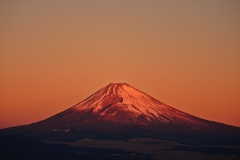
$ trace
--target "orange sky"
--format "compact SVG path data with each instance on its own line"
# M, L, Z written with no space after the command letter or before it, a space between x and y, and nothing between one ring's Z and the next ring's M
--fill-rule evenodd
M64 1L60 0L39 1L21 0L14 0L10 1L0 1L0 128L31 123L44 119L68 108L77 103L111 82L125 82L163 102L185 112L207 119L234 125L240 127L240 9L240 1L236 0L201 0L165 1L153 0L149 1L141 0L123 0L119 1L105 0L83 0L79 1L75 0Z

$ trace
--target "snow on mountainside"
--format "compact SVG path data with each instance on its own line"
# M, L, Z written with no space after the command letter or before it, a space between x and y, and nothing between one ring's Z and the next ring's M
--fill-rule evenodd
M174 124L182 123L186 123L193 126L208 126L202 120L188 114L180 111L163 103L140 91L125 83L111 83L86 99L70 109L71 111L86 112L91 112L92 118L86 120L86 121L90 120L107 121L112 121L120 123L136 123L144 125L151 123L176 123Z

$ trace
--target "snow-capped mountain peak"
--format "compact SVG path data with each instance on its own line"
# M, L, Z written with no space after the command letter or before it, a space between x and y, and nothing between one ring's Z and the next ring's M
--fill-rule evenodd
M163 103L143 92L125 83L111 83L77 104L64 111L50 117L46 119L29 125L16 127L3 130L1 134L23 134L43 139L43 140L68 139L94 138L101 139L125 139L143 137L162 139L179 141L180 142L188 142L196 144L198 142L209 144L218 144L220 138L225 143L240 143L240 128L202 119L186 113L172 107Z
M161 102L148 95L143 92L136 89L128 84L124 83L111 83L83 101L71 108L72 111L76 111L80 113L86 112L91 113L87 120L86 118L84 121L111 121L121 123L135 123L143 125L147 125L153 123L172 123L176 124L181 123L186 123L193 126L208 126L200 119L180 111Z

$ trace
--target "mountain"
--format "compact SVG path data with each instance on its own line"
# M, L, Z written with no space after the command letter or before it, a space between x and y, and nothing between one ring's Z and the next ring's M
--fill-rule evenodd
M0 135L13 134L20 134L25 135L42 140L72 140L84 138L105 139L125 139L143 137L147 137L161 139L172 140L185 143L221 144L240 144L240 128L224 124L206 120L197 117L186 113L165 104L161 102L141 91L125 83L112 83L98 91L79 103L64 111L42 121L28 125L4 129L0 131Z

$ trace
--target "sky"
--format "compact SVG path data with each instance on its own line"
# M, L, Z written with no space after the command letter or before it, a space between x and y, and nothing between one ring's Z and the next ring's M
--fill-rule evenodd
M164 103L187 113L206 119L240 127L240 9L240 0L234 0L171 0L153 0L149 1L143 0L70 0L66 1L60 0L38 0L34 1L28 0L0 0L0 128L33 123L49 117L70 107L83 100L101 88L111 83L124 82L148 94Z

